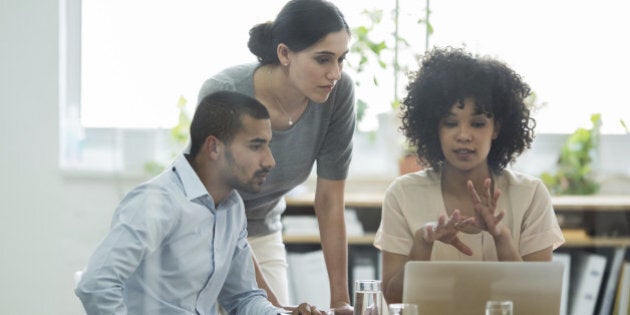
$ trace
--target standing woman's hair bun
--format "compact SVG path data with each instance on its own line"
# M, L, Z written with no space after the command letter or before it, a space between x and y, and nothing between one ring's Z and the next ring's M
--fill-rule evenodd
M277 57L276 51L272 43L272 34L273 22L269 21L270 22L261 23L256 25L250 29L249 33L248 48L257 58L261 65L278 63L279 61Z
M344 30L350 37L351 33L343 15L332 2L325 0L289 0L278 14L273 22L260 23L250 29L249 34L248 48L257 58L261 65L274 64L279 64L277 53L278 44L284 44L293 52L299 52L313 45L331 33Z

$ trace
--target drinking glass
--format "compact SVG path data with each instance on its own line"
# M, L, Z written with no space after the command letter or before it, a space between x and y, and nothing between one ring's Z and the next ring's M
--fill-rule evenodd
M354 284L354 315L386 315L382 313L382 295L381 280L357 280Z
M513 315L513 305L512 301L506 300L491 300L486 302L486 310L485 314L488 315Z
M388 308L389 310L389 315L418 315L418 307L416 304L406 303L392 303L394 304L389 304Z

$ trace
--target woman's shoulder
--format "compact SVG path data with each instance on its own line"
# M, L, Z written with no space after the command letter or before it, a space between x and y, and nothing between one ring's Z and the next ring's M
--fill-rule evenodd
M204 96L220 90L228 90L235 91L247 94L253 89L252 77L254 72L259 65L257 62L255 63L249 63L232 66L225 68L206 80L204 82L200 90L199 97L200 99Z
M439 172L437 172L431 168L427 168L419 171L402 175L396 178L390 185L388 190L392 190L397 189L402 190L413 189L415 190L419 188L433 186L440 184L440 177Z
M541 194L548 195L548 192L544 184L541 179L533 175L517 171L518 170L504 169L497 177L499 189L500 188L505 191L509 191L511 195L515 196L517 195L526 196L524 195L532 196Z
M237 82L244 79L248 79L252 77L254 72L259 65L258 63L247 63L245 64L241 64L228 67L223 69L208 79L206 82L210 81L229 82Z
M515 170L509 169L505 169L497 176L504 181L510 186L525 186L529 187L538 185L538 184L542 183L541 179L535 176Z

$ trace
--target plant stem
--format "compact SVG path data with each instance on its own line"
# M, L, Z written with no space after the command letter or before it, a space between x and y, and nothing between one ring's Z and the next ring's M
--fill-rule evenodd
M429 47L429 41L430 33L429 28L430 24L429 20L430 12L430 0L426 0L425 17L425 24L426 28L425 37L425 52L428 51Z
M398 79L399 67L398 59L399 45L399 8L400 10L399 4L399 0L396 0L395 5L395 30L394 34L395 38L394 47L394 60L393 64L394 68L394 101L398 101L398 85L399 77Z

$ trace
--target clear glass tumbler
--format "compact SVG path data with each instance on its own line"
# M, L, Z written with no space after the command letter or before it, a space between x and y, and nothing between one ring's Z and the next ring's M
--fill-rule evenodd
M418 307L416 304L408 303L393 303L388 305L389 315L418 315Z
M486 308L485 315L513 315L513 305L512 301L506 300L490 300L486 302Z
M379 280L357 280L354 284L354 315L387 315L382 313L382 302L383 304L381 281Z

